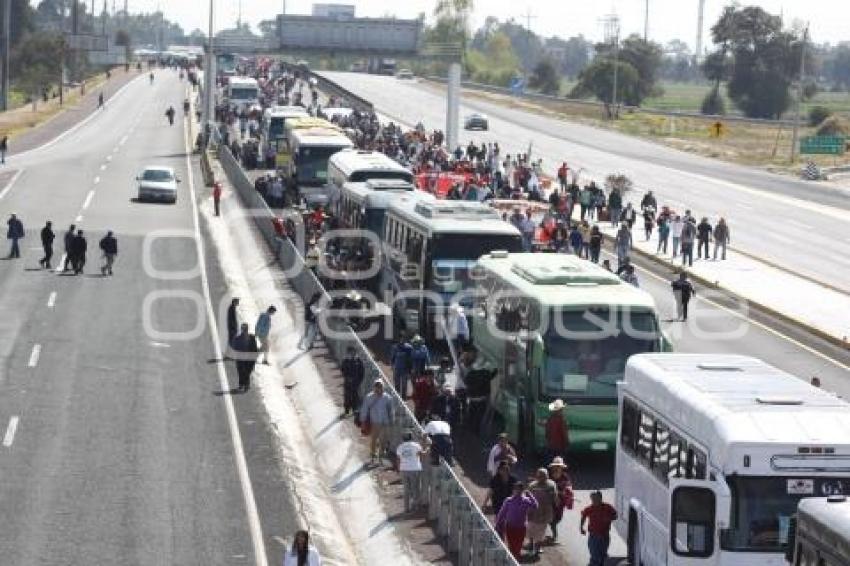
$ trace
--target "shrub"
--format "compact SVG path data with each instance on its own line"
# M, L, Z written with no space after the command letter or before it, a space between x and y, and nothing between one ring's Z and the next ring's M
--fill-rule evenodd
M726 113L725 102L719 90L719 87L715 87L708 93L707 93L702 102L701 109L701 114L706 115L723 115Z
M846 136L850 135L850 122L844 119L839 116L833 115L824 120L820 125L817 131L817 136Z
M827 108L823 106L814 106L809 110L808 117L809 125L812 127L817 127L823 123L826 119L832 116L832 112Z

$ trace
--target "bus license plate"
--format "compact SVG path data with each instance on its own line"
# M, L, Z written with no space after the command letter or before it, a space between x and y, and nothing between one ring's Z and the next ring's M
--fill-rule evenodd
M604 451L608 449L608 444L605 442L594 442L590 444L590 449L594 451Z

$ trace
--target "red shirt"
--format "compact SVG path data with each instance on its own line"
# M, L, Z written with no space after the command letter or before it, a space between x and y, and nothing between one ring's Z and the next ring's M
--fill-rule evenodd
M609 536L612 521L617 520L617 511L609 504L604 502L598 505L591 505L584 508L581 514L583 522L586 517L588 520L588 525L587 529L590 534L601 536Z
M548 448L560 454L564 454L569 446L569 440L565 421L562 412L558 412L552 414L547 421L545 430L547 443Z

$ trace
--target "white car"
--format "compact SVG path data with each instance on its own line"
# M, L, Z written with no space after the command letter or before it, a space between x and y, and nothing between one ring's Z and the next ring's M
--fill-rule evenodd
M177 199L177 185L181 181L176 176L173 168L164 166L147 166L136 179L138 183L138 201L154 200L175 203Z
M412 80L415 78L413 72L408 69L402 69L396 74L396 78L402 80Z
M488 119L484 114L474 113L467 116L464 121L464 129L468 130L479 129L485 131L489 129L489 124Z

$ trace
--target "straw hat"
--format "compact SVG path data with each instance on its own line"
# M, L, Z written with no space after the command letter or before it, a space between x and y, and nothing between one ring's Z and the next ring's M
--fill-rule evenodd
M548 466L549 467L559 467L566 468L568 467L566 463L564 461L562 457L558 456L556 456Z
M566 406L563 400L557 398L554 402L550 403L548 407L551 412L555 412L561 410Z

